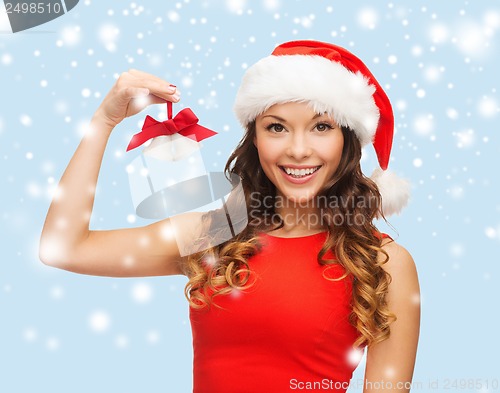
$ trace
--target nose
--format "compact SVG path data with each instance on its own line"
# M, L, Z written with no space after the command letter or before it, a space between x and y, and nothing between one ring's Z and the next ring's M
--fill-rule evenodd
M312 149L308 140L306 133L302 131L297 132L291 132L289 138L286 152L289 157L293 157L297 160L301 160L311 155Z

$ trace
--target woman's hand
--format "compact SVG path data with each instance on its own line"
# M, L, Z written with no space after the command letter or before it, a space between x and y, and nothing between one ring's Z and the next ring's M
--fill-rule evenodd
M162 103L166 101L178 102L180 98L180 94L175 87L168 82L148 73L133 69L121 74L96 111L95 116L105 123L108 127L113 128L125 118L137 114L149 105L154 104Z
M167 82L147 73L135 70L131 70L121 75L98 108L89 126L89 131L83 138L62 176L56 193L48 211L40 241L39 258L48 265L83 274L124 277L184 274L183 261L176 240L177 233L173 237L174 229L169 219L144 227L99 231L90 230L89 226L93 207L97 181L105 149L112 129L126 117L136 114L150 104L179 101L179 93ZM197 236L196 223L201 222L201 213L191 213L185 220L191 225L184 228L184 233L190 236Z

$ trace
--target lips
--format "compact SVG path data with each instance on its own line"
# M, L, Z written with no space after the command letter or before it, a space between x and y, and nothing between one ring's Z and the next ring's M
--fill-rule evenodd
M317 166L299 166L301 167L295 166L279 166L281 170L287 174L288 175L297 178L299 178L311 175L320 169L321 165Z

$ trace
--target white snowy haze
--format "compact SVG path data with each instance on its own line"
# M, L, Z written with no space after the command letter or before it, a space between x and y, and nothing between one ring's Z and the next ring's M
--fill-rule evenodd
M9 34L5 8L0 8L0 241L0 392L13 393L41 392L61 393L114 392L189 392L192 388L192 345L187 302L184 296L185 277L113 278L80 275L44 266L38 258L38 242L45 215L52 197L64 198L64 190L58 191L57 184L99 104L122 71L134 68L152 73L178 86L183 98L173 111L190 106L202 123L219 134L202 142L207 170L220 172L243 133L232 112L233 101L244 71L281 42L298 39L316 39L344 46L362 58L387 92L394 106L396 130L389 168L412 182L412 199L401 215L379 223L379 227L410 251L418 267L421 289L422 323L414 380L416 392L445 391L446 382L454 392L493 392L499 390L498 356L500 345L494 335L500 322L497 303L500 298L500 201L499 196L500 140L499 87L500 47L500 3L493 1L428 1L361 2L285 0L203 0L111 2L83 0L65 16L25 32ZM139 153L125 151L130 138L139 131L146 114L165 120L166 106L157 105L121 123L111 136L103 161L91 223L93 229L134 227L152 222L136 216L129 191L127 167ZM378 165L372 145L364 148L362 166L366 174ZM365 361L364 356L353 378L353 383L362 380ZM439 387L436 391L429 383L437 379ZM56 241L51 252L61 252ZM358 384L349 390L362 392Z

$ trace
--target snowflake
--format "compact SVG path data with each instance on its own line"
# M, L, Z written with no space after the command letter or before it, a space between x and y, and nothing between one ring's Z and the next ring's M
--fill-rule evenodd
M60 342L57 338L51 337L46 340L46 346L48 350L53 351L57 350L60 346Z
M413 161L413 163L414 167L419 168L423 165L423 162L421 158L415 158Z
M358 22L360 26L366 29L371 29L369 30L375 29L378 21L378 15L375 9L371 8L364 8L359 11L357 18Z
M424 71L424 76L427 81L432 82L436 82L440 79L441 75L441 73L444 69L434 66L428 66Z
M37 330L35 328L29 327L24 330L23 335L24 339L28 342L31 342L36 341L36 340L38 336Z
M60 33L61 37L62 37L60 41L65 45L68 46L75 46L80 42L81 38L81 30L80 26L67 26L69 27L64 27Z
M364 353L364 351L359 349L353 349L349 351L347 355L347 360L350 365L354 366L358 366L358 365L363 357Z
M485 118L490 118L495 116L499 111L499 107L495 99L494 99L490 97L484 97L479 102L477 106L480 115Z
M169 11L167 15L168 18L172 23L176 23L180 21L180 14L175 11Z
M102 26L101 26L98 33L100 41L104 45L107 50L111 52L115 52L117 47L116 46L116 41L118 40L120 33L120 29L112 24L107 24Z
M50 296L54 299L59 299L63 298L64 294L64 289L58 286L54 287L50 290Z
M20 121L22 125L28 127L32 125L33 123L31 117L28 115L24 114L20 116Z
M459 114L457 110L453 108L448 108L446 111L446 115L452 120L456 120L458 118Z
M453 257L458 258L463 256L464 252L464 246L461 244L459 243L455 243L451 245L450 249L450 253Z
M151 330L153 331L149 331L146 336L147 341L151 344L155 344L159 341L160 337L160 334L157 332L159 331Z
M246 6L247 2L246 0L226 0L226 6L230 12L240 15L242 14Z
M429 34L431 41L435 44L440 44L444 43L448 40L450 33L448 27L442 24L434 24L429 30Z
M127 348L129 344L129 340L127 336L124 334L119 334L115 339L115 344L118 348L123 349Z
M469 129L467 130L453 133L453 134L456 138L457 147L460 148L467 148L473 145L473 144L475 140L475 133L473 129Z
M434 127L434 118L432 114L428 114L424 115L419 116L414 120L413 127L417 134L424 136L428 135L433 131Z
M108 313L104 311L95 311L90 315L89 320L89 325L91 329L92 330L97 333L102 333L108 330L110 326L111 322L111 319Z
M398 60L396 55L390 55L388 58L388 63L392 65L396 64Z
M481 25L474 22L468 22L460 25L457 32L455 39L453 41L462 53L468 56L479 56L483 55L488 47L488 43L487 38Z
M90 89L86 88L83 88L81 92L82 96L86 98L90 97L91 93Z
M146 283L138 283L133 286L132 291L132 296L133 300L137 303L147 303L151 301L152 295L152 290L150 285Z

